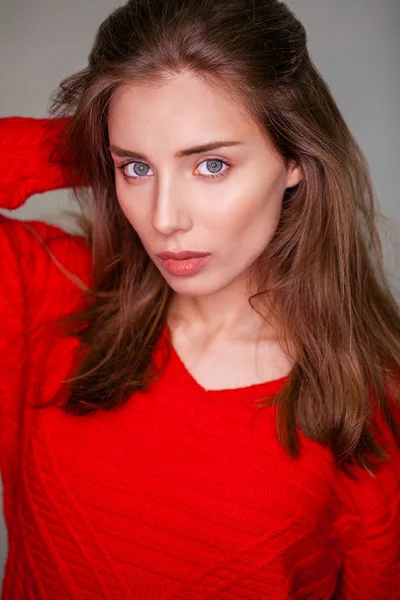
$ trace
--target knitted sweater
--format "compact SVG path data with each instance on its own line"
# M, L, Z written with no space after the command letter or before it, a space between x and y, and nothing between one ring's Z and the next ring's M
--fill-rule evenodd
M4 511L10 541L2 600L175 600L342 599L373 600L400 598L400 453L387 429L382 430L391 459L374 476L354 467L352 480L335 466L330 450L301 436L302 450L299 459L290 458L277 438L275 408L256 410L255 399L280 388L286 378L237 389L206 390L192 377L174 348L163 377L145 392L133 394L122 407L81 417L68 415L58 406L33 411L29 404L52 397L69 370L78 341L64 337L53 325L58 318L81 307L82 290L64 275L62 265L88 284L91 276L91 255L83 239L37 220L24 223L3 214L0 218L0 313L0 462L4 487ZM49 164L43 138L64 125L62 120L15 118L0 119L0 206L11 209L21 205L29 195L65 185L61 172ZM172 345L166 327L155 352L156 362L164 344Z

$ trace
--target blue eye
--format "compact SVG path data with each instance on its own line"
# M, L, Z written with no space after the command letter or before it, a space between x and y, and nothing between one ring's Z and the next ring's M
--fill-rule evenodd
M198 170L202 165L206 165L207 173L200 173L201 176L208 179L223 176L230 167L231 166L227 161L217 158L209 158L201 162L197 168ZM154 175L150 167L146 163L137 161L131 161L116 168L121 169L126 179L134 179L143 178L149 175ZM130 172L128 172L128 168L130 168ZM223 169L224 164L226 168Z
M126 177L135 178L148 175L150 167L145 163L136 161L132 161L123 165L117 168L122 169ZM126 172L126 168L133 166L133 173L135 174L130 174Z
M225 164L228 168L228 165L223 159L211 158L201 162L199 167L205 163L207 170L212 174L206 174L200 173L206 177L212 177L219 176L223 175L226 169L222 172L221 170Z

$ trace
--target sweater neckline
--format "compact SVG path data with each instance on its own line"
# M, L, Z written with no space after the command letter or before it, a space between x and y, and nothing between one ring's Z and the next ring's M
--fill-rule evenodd
M247 396L251 395L260 396L272 394L276 393L289 378L290 375L286 375L279 378L260 383L256 383L248 386L232 388L208 389L201 385L190 372L172 342L171 332L167 324L165 325L163 335L166 339L171 350L171 358L180 372L182 376L191 387L197 389L200 393L208 395L227 395L231 394Z

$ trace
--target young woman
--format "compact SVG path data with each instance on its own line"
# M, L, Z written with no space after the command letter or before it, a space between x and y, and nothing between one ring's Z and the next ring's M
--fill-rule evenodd
M374 199L366 162L308 54L304 28L283 3L273 0L134 0L119 8L100 26L86 69L62 82L48 119L8 118L1 120L1 204L14 209L33 193L70 185L84 210L84 236L68 234L53 225L1 216L1 461L9 550L2 596L5 600L72 599L362 599L400 598L400 444L399 427L400 315L382 266Z

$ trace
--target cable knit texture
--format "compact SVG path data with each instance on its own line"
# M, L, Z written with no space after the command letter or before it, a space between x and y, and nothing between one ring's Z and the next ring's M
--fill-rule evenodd
M59 317L82 307L82 290L65 275L61 265L89 284L91 275L91 256L84 239L39 221L23 222L0 214L0 297L1 319L0 342L0 461L4 486L4 508L9 537L9 551L2 600L162 600L316 599L376 600L400 598L400 452L387 430L382 430L391 458L374 477L357 468L352 480L336 468L329 450L300 436L303 446L299 460L290 459L277 439L275 409L256 409L255 398L278 390L286 378L244 388L207 391L192 377L174 348L164 376L146 392L133 394L123 407L83 417L66 415L59 406L34 411L29 404L52 397L69 371L78 342L62 335L55 325ZM0 120L0 203L3 208L16 208L31 194L66 186L62 174L48 162L49 139L66 121L15 117ZM169 331L165 329L154 354L157 363L165 346L170 344Z

